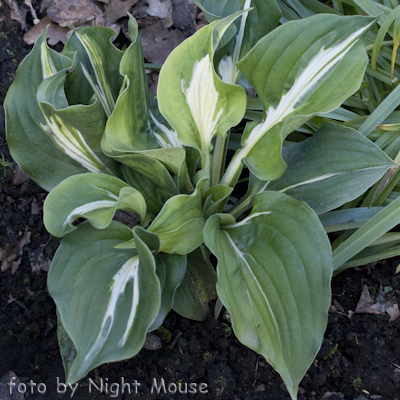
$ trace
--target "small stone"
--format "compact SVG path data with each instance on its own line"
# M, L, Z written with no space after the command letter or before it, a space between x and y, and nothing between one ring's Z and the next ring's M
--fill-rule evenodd
M14 389L10 395L10 388L9 384L12 380L15 384L14 388L18 386L20 382L19 378L17 376L13 371L10 371L2 377L0 379L0 400L22 400L24 399L24 395L15 390Z
M400 369L396 368L393 371L392 375L391 376L392 381L396 383L400 383Z
M154 351L162 348L162 344L161 340L157 335L153 333L148 333L145 342L143 346L144 349L150 350Z
M265 384L261 384L257 386L254 390L254 392L263 392L267 389L266 388Z

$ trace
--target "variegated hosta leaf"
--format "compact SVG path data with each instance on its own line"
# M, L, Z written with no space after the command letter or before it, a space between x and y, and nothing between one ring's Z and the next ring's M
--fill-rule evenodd
M116 34L114 30L106 27L93 26L91 27L85 27L74 31L63 50L63 54L70 56L73 60L75 64L75 69L68 77L66 86L67 96L71 104L78 104L88 98L90 92L88 87L95 93L98 100L102 105L108 118L114 110L116 100L123 80L122 76L118 74L118 69L124 52L117 49L111 42L113 38Z
M276 190L287 194L296 199L305 201L318 215L338 207L358 197L382 177L387 170L397 166L390 158L373 143L355 130L336 124L324 124L311 138L302 142L283 148L283 159L287 162L288 167L282 176L268 185L268 190Z
M37 97L45 122L42 126L43 130L47 133L57 147L74 160L80 164L87 170L97 173L104 173L112 175L118 174L118 168L115 162L104 155L100 148L100 144L105 126L105 114L99 102L94 99L89 105L79 105L69 106L68 102L65 96L64 87L66 76L65 71L62 71L49 77L42 82L38 88Z
M86 376L89 371L101 364L130 358L139 352L142 347L149 328L159 312L161 295L160 283L156 273L156 266L152 251L159 251L151 246L158 241L155 235L136 227L133 232L137 246L135 250L127 251L114 249L114 246L132 238L132 230L117 222L113 221L105 230L97 230L88 224L83 224L75 231L65 236L53 260L48 279L49 291L56 303L65 330L75 346L77 353L72 365L70 365L66 379L67 383L73 383Z
M146 204L144 199L140 192L129 186L123 181L117 178L102 174L96 174L86 173L73 176L65 180L50 192L45 201L44 206L44 223L48 231L56 237L60 237L76 229L73 223L79 218L87 218L95 229L104 229L109 225L117 209L122 210L136 212L143 221L146 213Z
M150 121L148 91L142 51L137 24L133 17L129 15L129 35L132 41L129 47L125 52L119 66L119 72L124 78L124 84L118 98L116 106L107 122L106 131L106 139L109 145L115 153L124 154L127 152L156 149L160 147L156 139L150 130Z
M217 291L220 299L231 315L234 332L242 343L264 356L267 360L281 375L292 398L296 400L298 385L320 348L327 322L328 311L330 304L330 281L332 273L332 260L329 240L314 212L303 202L295 200L284 194L275 192L266 192L256 196L251 214L237 224L231 215L217 214L208 219L204 234L205 243L218 259L217 271L218 275Z
M134 168L136 154L140 153L142 158L149 157L159 161L171 172L176 176L177 186L181 192L189 191L191 187L187 179L186 154L174 131L162 124L150 110L147 85L147 80L144 65L142 51L137 24L133 17L129 15L129 33L132 43L123 55L119 69L120 73L124 78L124 85L118 98L114 111L108 120L102 145L103 151L109 156ZM170 174L165 170L162 175L166 176Z
M202 154L204 167L206 157L211 148L212 139L216 134L225 135L228 129L238 124L244 115L246 104L246 97L245 92L240 86L224 84L214 71L213 60L214 53L223 34L240 12L233 16L207 26L185 41L174 50L166 61L160 73L157 95L161 112L176 132L181 143L199 150Z
M46 123L36 97L37 89L44 79L59 71L65 71L72 67L72 62L66 57L48 48L46 44L46 32L43 33L36 42L32 51L23 61L17 70L16 77L9 90L4 103L6 118L7 141L13 159L19 163L24 171L41 186L49 191L64 179L72 175L88 171L54 145L54 143L41 127Z
M179 254L184 255L191 252L203 243L203 230L205 223L204 215L202 211L201 190L208 177L202 177L197 184L196 189L191 195L176 195L167 201L160 212L149 227L149 231L156 233L160 240L160 251L171 254Z
M359 88L367 62L365 47L360 39L375 20L368 17L344 17L327 14L321 14L305 19L286 23L261 39L238 65L245 76L257 91L258 95L264 106L266 114L264 120L253 128L249 135L244 138L242 144L243 148L237 152L221 183L232 185L243 159L251 170L252 158L252 151L260 141L274 126L278 127L282 139L306 119L316 113L327 112L336 108L349 96ZM263 167L259 158L254 155L258 169L254 172L260 179L269 180L279 177L270 172L271 165ZM280 154L276 154L277 163L282 163ZM271 156L266 149L265 160Z
M233 1L221 0L212 1L208 0L192 1L201 8L209 22L224 18L239 10L247 10L251 8L251 12L245 12L236 23L238 27L235 40L230 51L223 57L219 65L218 71L224 82L231 83L237 83L240 75L240 72L236 64L253 46L260 39L277 27L281 16L281 11L275 0L237 0Z

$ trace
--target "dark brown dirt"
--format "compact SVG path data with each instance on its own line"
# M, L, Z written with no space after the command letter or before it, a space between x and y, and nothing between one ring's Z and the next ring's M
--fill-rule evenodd
M144 350L131 360L101 366L80 382L73 396L70 388L62 394L62 386L57 387L57 381L63 382L63 370L57 342L55 306L46 289L46 271L32 272L30 258L41 253L50 258L59 244L44 229L40 214L32 213L32 203L41 203L46 194L33 181L14 185L12 167L0 166L0 249L19 240L27 228L31 233L31 242L24 247L20 266L14 274L9 270L0 273L0 378L12 370L27 387L26 399L63 399L72 398L82 400L112 398L174 399L285 400L289 397L279 376L261 357L241 345L231 331L229 322L221 318L215 321L211 315L202 323L187 320L172 312L163 325L171 340L162 342L162 348L156 351ZM299 399L362 399L400 400L400 319L390 324L388 316L357 314L348 319L348 311L355 309L365 283L373 294L382 285L400 300L400 279L394 272L400 260L392 259L378 264L370 271L366 268L348 271L333 279L333 298L344 310L329 314L329 323L321 350L301 384ZM22 40L23 33L17 24L6 18L0 22L0 59L1 63L0 100L2 105L8 87L12 83L17 66L30 49ZM180 384L183 392L185 383L196 384L197 393L151 393L154 378L159 386L163 378L167 389ZM0 109L0 160L11 161L5 140L3 107ZM130 395L127 390L122 394L122 378L124 382L139 383L136 393L132 384ZM101 394L91 382L99 386L102 379L109 389L108 394ZM207 384L207 393L199 393L201 383ZM0 392L0 399L10 399L8 392ZM30 382L47 386L33 386L31 391ZM117 386L111 383L120 384L120 392L116 393Z

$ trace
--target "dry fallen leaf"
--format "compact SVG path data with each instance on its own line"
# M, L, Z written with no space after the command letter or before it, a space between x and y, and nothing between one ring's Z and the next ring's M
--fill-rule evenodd
M11 9L10 18L20 23L22 30L26 30L26 18L27 10L19 8L17 2L14 0L5 0Z
M85 24L91 21L93 25L104 25L104 15L100 7L89 0L71 0L67 2L60 0L54 0L52 5L47 9L47 13L50 18L64 28L68 24L77 27Z
M33 200L31 204L31 214L34 215L39 215L41 212L43 207L41 202L40 202L35 198L33 198Z
M43 271L48 272L51 265L51 260L43 253L43 249L40 249L40 248L29 254L29 258L31 266L32 272L36 273L37 272Z
M38 18L35 10L32 5L31 0L24 0L24 4L26 4L30 9L33 20L33 22L35 25L40 22Z
M104 6L104 16L106 21L105 25L110 27L119 19L127 16L127 12L131 10L131 9L139 0L108 0Z
M192 3L188 0L172 0L173 11L172 12L173 26L178 28L182 30L187 30L189 34L193 34L196 30L196 20L198 9L196 5ZM206 25L207 21L203 24Z
M10 268L14 266L14 269L18 268L19 264L17 259L21 257L23 253L23 249L26 244L30 243L30 239L31 233L26 226L25 232L21 240L15 242L11 244L6 244L5 248L3 249L0 248L0 259L1 265L0 270L3 272ZM13 261L17 262L13 265Z
M49 25L47 33L48 43L51 45L55 45L60 42L65 44L69 36L70 29L67 27L63 27L51 21L50 17L47 15L43 18L42 18L38 24L33 26L29 31L25 33L24 38L25 42L30 45L34 44L36 40L40 35L43 31L46 26Z
M146 60L152 63L163 63L174 48L180 44L185 38L185 36L183 32L179 30L167 30L161 21L158 21L152 25L139 30L140 37L142 42L143 54Z
M147 0L147 1L149 5L146 10L147 14L162 19L164 19L168 17L171 17L172 9L172 5L171 0Z
M355 311L357 313L382 314L387 313L390 317L390 322L395 321L400 315L399 309L396 298L394 297L387 298L386 293L382 289L381 285L380 291L375 302L371 297L367 285L364 285L364 287Z
M17 186L20 185L25 182L29 179L29 176L23 172L19 164L15 163L13 167L13 176L12 183Z

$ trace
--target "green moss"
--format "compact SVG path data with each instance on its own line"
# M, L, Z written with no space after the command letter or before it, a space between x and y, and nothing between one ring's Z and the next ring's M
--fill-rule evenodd
M162 326L158 328L156 332L157 332L157 334L163 342L169 343L171 340L172 336L171 332L167 329L164 327Z
M357 377L352 379L352 384L355 390L359 390L360 386L361 388L361 383L362 383L361 379L358 374Z
M332 347L331 348L329 354L324 357L324 361L325 360L332 358L332 357L336 352L338 348L338 344L336 344Z

